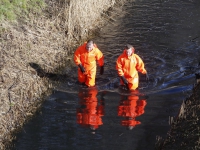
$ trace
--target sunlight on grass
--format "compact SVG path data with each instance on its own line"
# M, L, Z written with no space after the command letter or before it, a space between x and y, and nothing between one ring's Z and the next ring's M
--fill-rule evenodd
M42 0L11 0L13 1L7 0L1 0L0 3L0 21L3 20L15 20L20 13L23 12L27 13L31 11L32 12L40 12L43 7L45 6L45 2Z

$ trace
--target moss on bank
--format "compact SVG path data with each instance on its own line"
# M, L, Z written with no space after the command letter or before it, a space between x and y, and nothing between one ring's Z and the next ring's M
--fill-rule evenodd
M78 0L74 1L66 0L47 0L44 5L38 4L43 1L22 0L12 1L4 0L0 2L5 6L8 5L9 11L16 15L12 19L17 18L13 21L8 21L9 15L4 12L1 13L0 32L0 91L1 89L0 98L0 149L6 149L6 146L12 141L14 137L13 133L21 127L27 120L29 118L34 115L43 102L43 97L51 92L51 88L58 82L51 82L46 78L41 78L36 70L29 64L35 64L42 68L46 73L49 72L65 75L64 69L71 59L71 55L76 47L94 33L95 30L100 29L103 25L109 21L111 21L112 13L117 6L122 6L126 0ZM13 8L19 9L19 11L12 11ZM39 7L42 12L37 11ZM37 2L32 5L30 2ZM14 2L19 2L16 6ZM36 7L33 5L37 3ZM30 10L29 7L33 7Z
M45 7L45 2L42 0L10 0L1 0L0 3L0 21L5 20L13 20L17 19L17 15L18 16L23 12L27 14L31 12L36 13L41 12L41 9Z

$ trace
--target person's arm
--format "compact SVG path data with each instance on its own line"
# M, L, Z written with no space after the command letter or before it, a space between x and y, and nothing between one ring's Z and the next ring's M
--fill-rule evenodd
M84 72L85 74L85 68L81 65L83 64L79 64L78 66L83 74Z
M144 66L144 62L143 61L139 56L135 54L136 62L137 63L136 66L136 70L142 73L142 74L146 74L147 72Z
M98 63L98 64L100 67L100 74L102 75L104 72L104 57L102 52L97 48L97 52L96 59Z
M125 85L128 90L129 90L128 82L126 78L124 76L120 76L121 78L121 79Z
M127 89L129 89L128 85L128 81L127 80L124 76L124 74L123 69L121 56L119 56L116 62L116 68L118 72L118 74L125 85Z
M81 48L79 47L74 53L74 61L77 66L80 64L81 64L80 55L81 55L80 52Z
M139 56L135 54L135 57L137 62L136 69L140 72L145 75L145 78L148 82L149 78L148 74L144 66L144 62L143 61Z
M119 56L116 62L116 69L118 73L119 76L124 76L124 74L123 69L121 56Z
M104 57L102 52L97 48L96 49L97 53L96 51L96 59L98 63L98 65L101 66L99 67L104 66Z
M82 63L80 59L81 53L81 49L82 47L81 46L75 51L74 56L74 60L75 64L79 67L82 73L86 72L85 71L85 69L82 65Z

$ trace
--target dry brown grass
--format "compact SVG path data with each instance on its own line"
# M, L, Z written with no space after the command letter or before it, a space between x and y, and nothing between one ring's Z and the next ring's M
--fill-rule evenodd
M198 84L194 87L193 92L193 94L184 101L181 106L178 114L176 117L170 118L170 124L171 126L166 138L164 140L161 136L157 138L156 147L155 149L160 150L196 150L200 149L200 126L199 128L200 120L199 118L200 114L200 84Z
M73 1L67 0L47 0L47 6L40 15L31 13L26 16L20 16L16 22L7 22L5 21L0 23L0 91L1 89L0 98L0 149L5 149L5 146L14 138L11 133L22 126L30 116L32 116L42 103L43 99L41 97L45 92L46 95L51 83L45 78L40 78L37 73L29 64L31 62L38 64L47 72L64 73L61 68L66 67L66 63L68 59L71 60L71 55L73 52L75 47L89 37L95 30L103 26L105 22L113 20L112 13L108 15L108 9L112 10L113 6L116 4L123 4L124 0L77 0Z

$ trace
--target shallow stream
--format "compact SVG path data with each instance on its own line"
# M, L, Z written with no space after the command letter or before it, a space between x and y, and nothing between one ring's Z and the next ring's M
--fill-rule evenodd
M13 149L22 150L87 150L93 149L98 150L153 150L156 140L156 136L160 136L165 137L169 128L169 118L177 115L181 104L190 94L195 82L195 77L194 73L200 72L198 65L200 58L200 48L199 44L200 38L200 0L137 0L133 3L127 3L114 22L108 22L106 26L101 29L100 33L94 40L99 48L104 53L105 59L105 71L103 76L99 75L99 67L97 73L96 88L88 90L80 87L77 82L77 67L66 68L66 72L70 77L59 86L55 90L46 100L42 108L41 113L36 116L24 127L22 132L18 134ZM134 93L130 93L123 89L119 88L119 79L115 67L115 63L117 58L122 52L126 43L132 44L135 48L138 55L143 59L150 78L149 82L145 81L143 76L140 73L140 81L139 90ZM87 118L90 113L93 117L88 124L81 119ZM135 115L131 115L130 110L135 111Z

